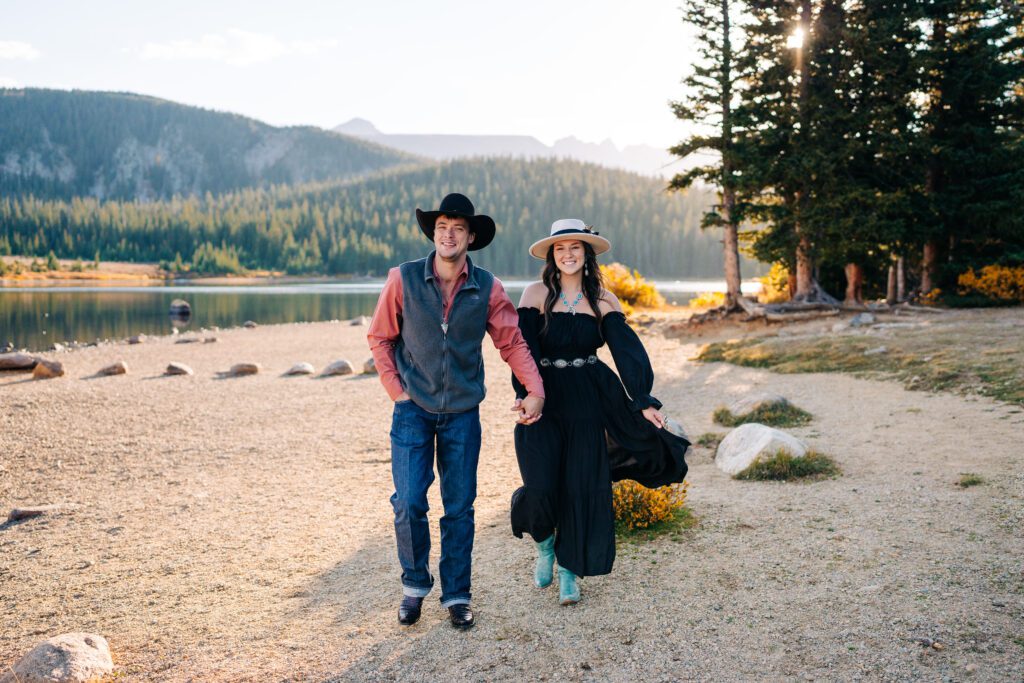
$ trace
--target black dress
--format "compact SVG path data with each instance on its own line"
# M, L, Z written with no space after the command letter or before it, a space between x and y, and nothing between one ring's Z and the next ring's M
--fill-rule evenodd
M603 314L600 327L594 315L553 312L547 332L542 337L543 315L535 308L519 308L519 325L540 369L546 396L542 419L530 426L515 426L516 453L524 485L513 493L511 512L512 531L518 537L527 532L538 542L556 532L555 551L559 565L580 577L610 573L615 557L614 518L611 481L630 478L650 488L682 481L688 469L684 457L690 442L648 422L640 412L650 406L661 408L661 403L650 395L654 375L644 347L621 313ZM561 368L540 363L541 359L570 361L593 355L606 341L623 381L602 361ZM524 388L513 376L513 384L520 399L527 394Z

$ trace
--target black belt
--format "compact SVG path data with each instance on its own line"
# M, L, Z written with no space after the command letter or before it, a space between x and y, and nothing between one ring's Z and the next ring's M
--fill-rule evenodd
M585 358L577 358L569 360L563 359L555 359L541 358L538 364L542 367L555 367L561 369L569 367L579 368L588 365L592 365L598 363L598 357L595 355L590 355Z

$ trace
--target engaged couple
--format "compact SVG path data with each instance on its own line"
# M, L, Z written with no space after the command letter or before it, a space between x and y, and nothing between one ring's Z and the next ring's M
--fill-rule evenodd
M630 478L649 488L682 481L687 471L684 455L690 443L666 430L660 402L650 394L654 374L641 341L627 324L619 300L603 287L596 257L612 248L610 242L579 219L555 220L548 235L531 245L530 254L544 263L541 279L525 288L517 311L497 277L474 265L467 252L486 248L496 236L495 221L477 212L467 196L447 194L436 211L416 210L418 224L435 249L424 258L390 269L367 335L380 378L394 405L391 430L392 469L395 491L391 497L403 595L397 614L400 624L415 624L435 580L428 567L430 548L427 493L434 479L435 456L444 513L441 519L440 600L455 628L474 626L470 587L477 471L481 442L479 406L485 395L482 343L486 332L512 371L515 391L515 446L523 485L511 495L511 526L516 537L528 532L538 549L532 584L544 589L553 583L556 561L560 604L569 606L581 600L578 578L611 573L615 553L612 481ZM619 377L595 355L607 342Z

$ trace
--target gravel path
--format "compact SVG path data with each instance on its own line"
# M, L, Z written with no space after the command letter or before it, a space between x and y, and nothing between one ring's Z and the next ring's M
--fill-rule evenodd
M484 404L474 581L478 626L465 634L452 629L432 595L417 626L400 628L395 617L399 588L390 514L389 402L375 377L313 378L280 376L293 363L306 360L318 368L344 356L360 367L367 354L363 327L320 323L220 331L220 343L179 345L167 338L60 353L69 375L52 381L28 381L25 375L0 375L0 519L13 506L70 502L72 510L0 527L0 671L44 638L68 631L94 631L110 640L119 681L399 680L946 680L1019 681L1024 679L1024 421L1018 409L983 399L909 392L895 384L833 375L781 375L724 365L691 363L696 345L651 335L646 339L659 378L654 391L693 436L712 430L712 410L753 388L779 392L815 416L810 425L791 431L839 461L844 476L811 484L735 482L714 468L711 450L697 448L691 454L690 505L701 521L697 529L646 543L621 543L614 574L582 581L583 603L560 609L555 587L539 591L531 586L532 544L511 536L507 516L510 493L519 483L513 448L507 371L491 347L486 351L491 393ZM257 376L221 380L215 374L242 360L262 363ZM122 358L129 364L128 376L89 378L98 368ZM193 377L161 377L164 366L175 359L196 369ZM961 472L977 473L986 483L965 490L954 485ZM436 554L439 501L436 485L431 500Z

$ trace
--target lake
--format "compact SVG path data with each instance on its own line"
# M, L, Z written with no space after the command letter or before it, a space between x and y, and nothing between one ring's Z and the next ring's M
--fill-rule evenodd
M372 314L383 281L356 283L324 283L230 286L161 285L157 286L58 286L0 287L0 347L10 341L16 347L39 351L49 349L55 343L123 339L136 334L167 335L175 325L182 331L204 328L241 326L247 319L263 324L341 320ZM654 281L669 302L684 304L698 292L724 291L724 281ZM172 323L169 313L171 302L179 298L189 303L193 315L188 324ZM509 279L503 281L514 302L529 281ZM756 291L759 284L744 283L744 292Z

